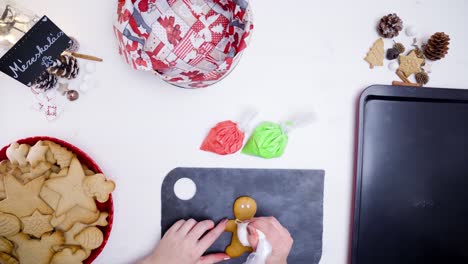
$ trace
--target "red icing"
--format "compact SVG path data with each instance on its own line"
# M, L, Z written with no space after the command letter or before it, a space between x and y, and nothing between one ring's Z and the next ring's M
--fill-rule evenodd
M229 120L218 123L215 127L212 128L199 149L211 152L222 155L232 154L240 150L242 147L245 135L245 133L238 128L237 124Z

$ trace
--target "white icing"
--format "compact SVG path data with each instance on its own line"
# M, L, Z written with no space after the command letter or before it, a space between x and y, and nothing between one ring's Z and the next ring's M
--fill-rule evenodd
M244 264L265 264L267 257L271 254L272 248L269 242L268 242L264 233L257 229L256 231L258 235L258 244L255 252L251 253ZM243 246L250 246L248 239L248 234L247 230L248 222L237 222L237 234L239 240Z

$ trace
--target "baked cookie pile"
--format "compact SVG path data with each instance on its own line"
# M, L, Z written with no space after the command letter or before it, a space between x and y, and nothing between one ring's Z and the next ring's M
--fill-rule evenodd
M0 263L46 264L51 263L70 264L81 263L90 256L92 250L98 248L103 243L104 235L98 227L107 226L108 212L100 211L97 206L95 201L102 203L106 202L115 187L114 181L109 180L102 174L97 174L80 163L75 154L64 147L51 141L39 141L33 146L23 144L13 143L6 151L8 159L0 162Z

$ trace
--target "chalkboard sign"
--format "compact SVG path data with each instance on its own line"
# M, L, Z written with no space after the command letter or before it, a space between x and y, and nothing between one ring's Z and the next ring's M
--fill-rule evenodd
M53 61L66 49L71 41L69 37L46 16L44 16L0 59L0 71L28 86L30 86L39 75L52 65Z

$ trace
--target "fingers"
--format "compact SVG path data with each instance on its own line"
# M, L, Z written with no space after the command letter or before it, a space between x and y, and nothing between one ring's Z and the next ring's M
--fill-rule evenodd
M206 220L198 223L194 226L188 234L188 238L197 240L200 239L205 232L213 228L214 226L214 222L210 220Z
M249 225L261 231L266 235L268 236L268 234L275 233L278 231L276 227L267 219L269 218L261 218L257 219L254 219Z
M197 223L198 222L193 219L188 219L190 220L185 221L185 223L183 223L177 232L183 235L185 235L189 233L189 232Z
M210 231L200 240L198 244L200 251L205 252L219 237L224 231L228 220L224 219L214 228Z
M255 251L258 245L258 234L255 229L256 228L250 227L252 226L247 226L248 235L247 239L248 238L249 243Z
M201 257L197 264L212 264L217 263L230 259L229 256L223 253L215 253L217 254L212 254Z
M181 219L183 220L180 220L175 223L170 227L166 233L166 235L170 233L173 233L177 232L180 228L185 222L185 220Z

